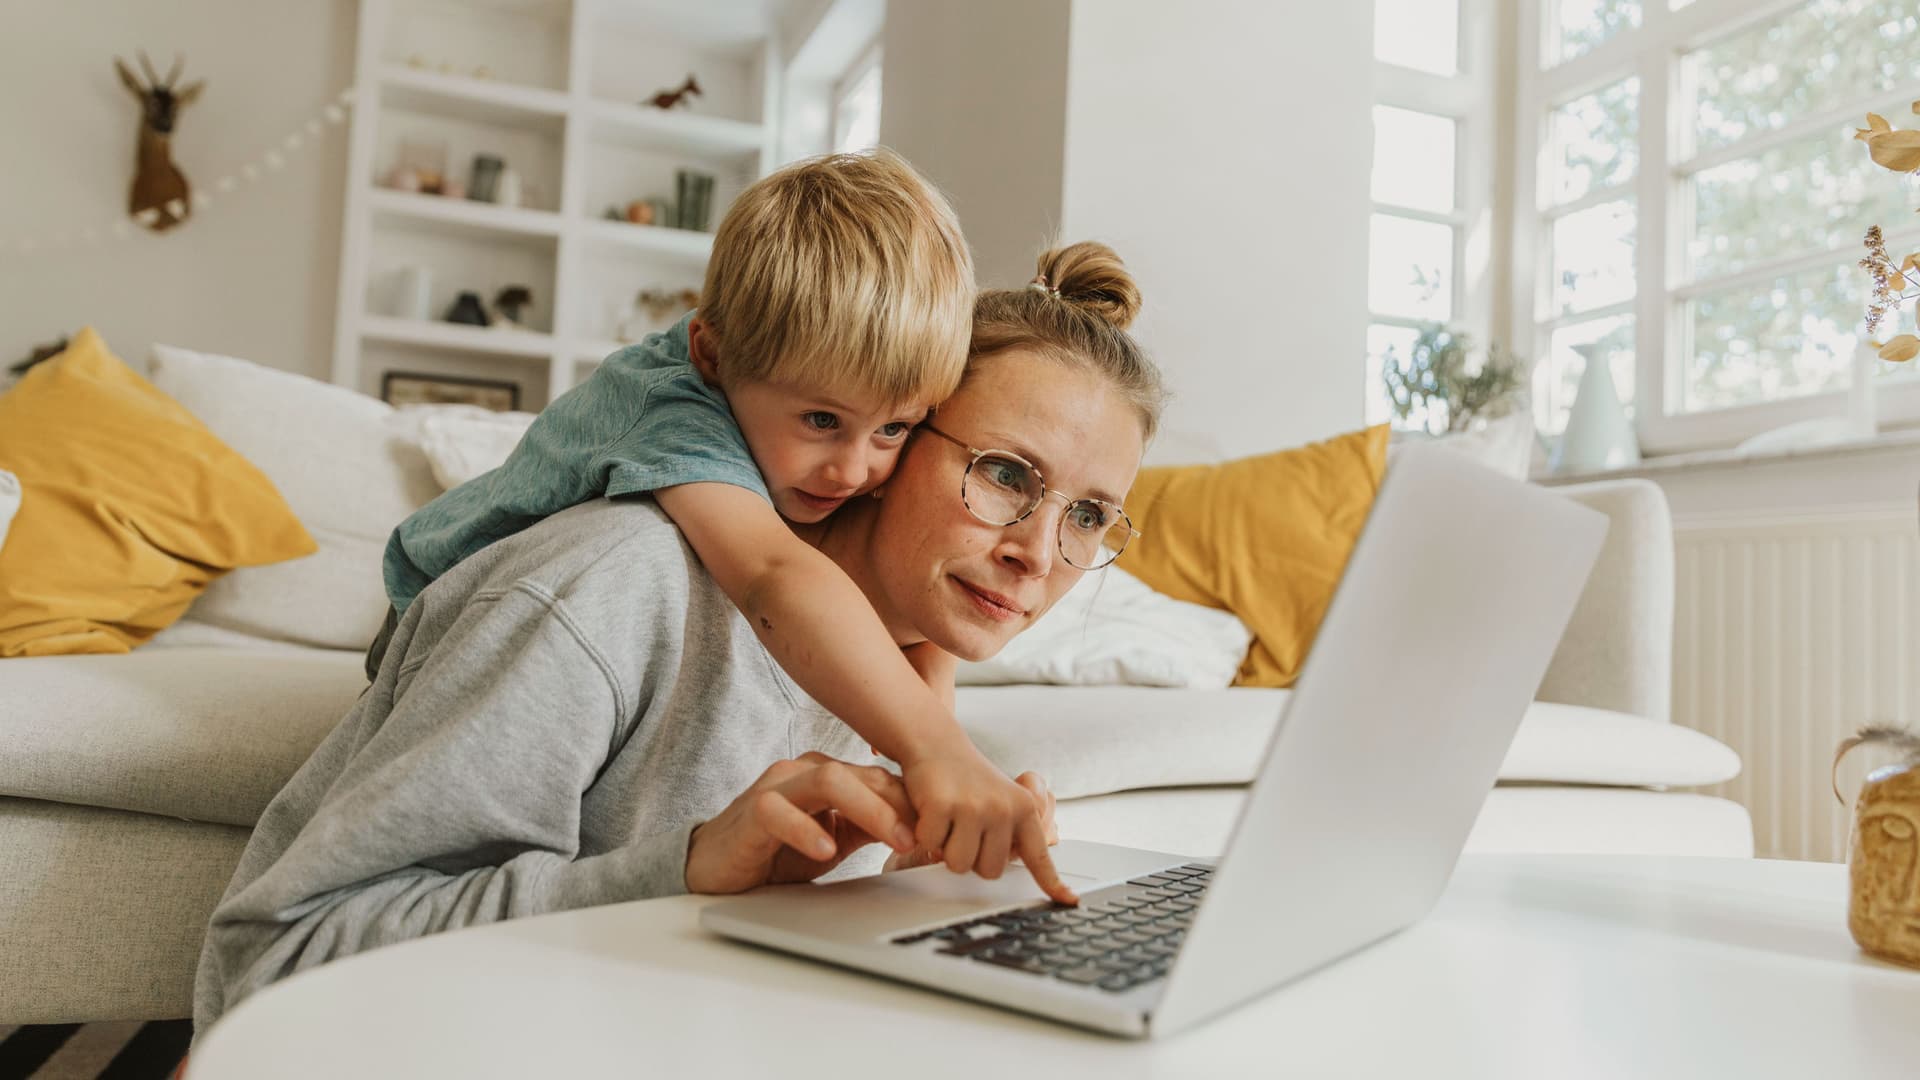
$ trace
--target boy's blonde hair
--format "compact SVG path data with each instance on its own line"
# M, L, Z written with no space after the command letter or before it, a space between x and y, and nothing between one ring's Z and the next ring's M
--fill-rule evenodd
M718 228L697 314L714 330L719 344L718 365L722 377L826 387L877 398L890 404L938 402L957 388L967 360L975 291L970 253L948 201L900 156L883 149L857 154L840 154L800 161L759 180L740 195Z

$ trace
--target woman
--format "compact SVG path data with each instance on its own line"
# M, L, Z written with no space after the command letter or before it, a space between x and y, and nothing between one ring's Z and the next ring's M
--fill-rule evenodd
M796 691L651 500L603 500L561 513L470 558L427 592L395 635L374 684L265 811L208 930L196 984L196 1026L202 1029L247 994L298 970L367 949L474 923L683 892L721 893L820 876L878 837L904 855L912 847L910 808L897 778L877 765L848 729ZM910 447L884 490L807 534L857 581L903 648L928 642L954 657L990 657L1131 534L1118 510L1159 415L1159 378L1127 333L1139 295L1113 252L1087 243L1045 255L1033 287L981 294L967 379ZM953 867L972 866L976 851L941 852ZM1029 774L1020 780L1051 810L1043 782Z

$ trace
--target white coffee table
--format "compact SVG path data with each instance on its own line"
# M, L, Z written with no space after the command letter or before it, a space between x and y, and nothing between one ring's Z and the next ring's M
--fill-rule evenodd
M1578 1077L1920 1077L1920 974L1860 955L1845 930L1846 869L1830 864L1676 858L1468 856L1435 913L1412 930L1171 1040L1137 1043L1089 1033L709 937L695 922L704 897L657 900L502 923L375 951L296 976L245 1002L203 1037L190 1060L190 1080L372 1076L438 1077L699 1076L827 1077L1163 1076Z

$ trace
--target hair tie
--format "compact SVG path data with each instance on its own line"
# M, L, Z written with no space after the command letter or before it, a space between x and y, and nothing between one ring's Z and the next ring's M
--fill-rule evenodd
M1029 282L1029 287L1046 294L1058 298L1060 294L1058 288L1050 285L1045 274L1040 272Z

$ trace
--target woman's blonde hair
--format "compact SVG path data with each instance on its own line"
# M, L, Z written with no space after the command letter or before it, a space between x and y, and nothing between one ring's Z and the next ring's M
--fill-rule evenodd
M1128 330L1142 306L1140 291L1118 255L1103 243L1082 242L1044 252L1039 258L1037 275L1026 288L983 290L975 301L968 373L975 371L977 361L1014 348L1032 349L1064 364L1100 373L1137 410L1145 438L1152 439L1168 396L1158 370Z
M889 403L938 402L957 388L966 362L974 292L972 259L954 213L945 198L901 157L884 149L803 160L761 179L741 194L718 227L697 314L717 333L721 376L842 390L869 395Z

